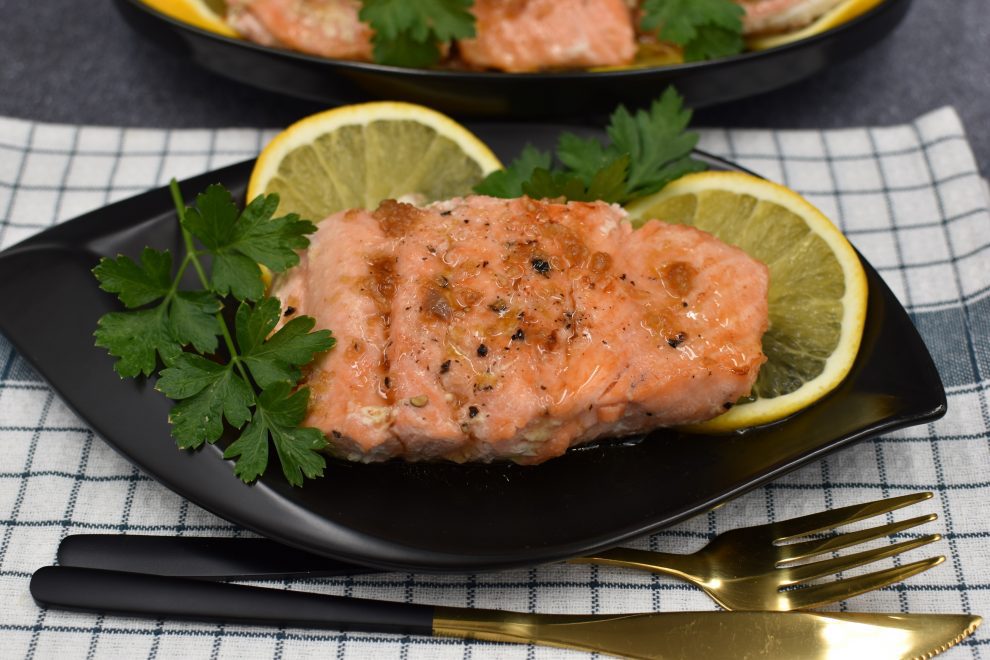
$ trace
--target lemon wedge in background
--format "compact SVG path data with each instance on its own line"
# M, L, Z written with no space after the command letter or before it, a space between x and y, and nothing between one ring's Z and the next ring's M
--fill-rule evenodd
M238 33L225 22L223 16L223 2L217 2L213 0L141 0L145 4L166 15L199 28L225 36L235 38L239 37Z
M860 343L866 316L867 282L859 256L834 224L812 205L790 189L753 176L732 172L704 172L683 177L653 195L634 202L627 207L634 226L653 218L671 223L692 225L738 247L768 266L770 273L769 307L770 327L763 339L763 350L769 360L762 366L750 400L742 401L725 414L688 429L704 432L724 432L774 422L814 403L838 386L853 366Z
M752 50L764 50L784 45L810 37L834 28L859 16L879 5L885 0L845 0L822 16L806 27L797 31L780 34L757 36L747 40L747 49Z
M259 194L277 192L281 197L279 213L294 212L317 222L334 212L350 208L375 208L382 200L410 195L427 202L470 194L474 185L502 165L489 148L465 128L448 117L423 106L397 102L374 102L336 108L300 120L276 136L260 154L249 181L248 198L252 199Z

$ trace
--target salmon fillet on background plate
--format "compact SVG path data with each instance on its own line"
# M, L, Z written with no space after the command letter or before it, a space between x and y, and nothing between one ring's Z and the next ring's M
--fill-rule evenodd
M411 460L491 461L501 458L532 465L563 454L571 446L600 438L701 421L715 416L749 393L764 360L760 342L768 323L768 270L743 252L695 228L652 221L634 232L620 207L603 203L569 203L474 196L420 207L387 200L376 211L348 210L324 219L299 265L272 284L288 315L309 314L337 337L337 346L312 365L303 382L312 388L307 424L324 430L334 453L349 460L372 461L401 457Z
M476 37L459 42L462 60L470 66L514 72L626 64L632 61L636 51L632 16L624 0L476 0L470 10L476 15ZM358 18L361 4L358 0L227 0L227 22L249 40L269 46L281 46L307 53L334 58L368 61L372 59L372 29Z

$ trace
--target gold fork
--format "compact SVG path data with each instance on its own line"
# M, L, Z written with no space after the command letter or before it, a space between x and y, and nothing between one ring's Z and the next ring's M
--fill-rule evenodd
M798 562L894 534L937 519L936 513L862 530L801 541L796 540L889 512L932 498L932 492L923 492L855 505L774 523L731 530L717 536L698 552L688 555L618 548L570 560L571 563L593 563L645 570L675 576L698 586L727 610L764 610L785 611L810 608L838 601L903 580L942 563L943 555L866 574L813 585L806 583L914 549L941 539L941 534L933 534L855 553L807 563Z
M900 532L937 518L931 514L870 529L788 544L782 543L899 509L931 498L933 493L925 492L837 509L771 524L731 530L716 537L705 548L689 556L620 548L570 560L574 563L593 563L647 570L676 576L698 585L727 610L784 610L804 609L840 600L906 579L944 561L941 556L863 575L815 585L805 585L810 581L908 551L940 539L939 533L853 554L800 565L796 562ZM252 579L356 575L377 572L373 569L295 550L264 539L142 536L135 535L71 535L61 542L58 555L60 565L212 579Z

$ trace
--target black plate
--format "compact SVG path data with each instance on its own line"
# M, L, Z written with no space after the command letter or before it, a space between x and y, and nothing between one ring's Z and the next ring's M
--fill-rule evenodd
M315 57L221 36L167 17L137 0L114 0L122 15L142 36L174 54L191 59L213 72L259 88L334 105L377 98L413 101L456 115L483 117L564 117L609 112L620 102L635 106L648 103L669 85L674 85L686 98L688 107L699 108L760 94L799 81L882 40L904 18L912 0L886 0L872 10L838 28L798 42L766 51L747 53L715 61L618 72L567 72L519 74L411 69Z
M168 401L144 381L119 380L105 351L94 347L92 335L99 315L116 308L114 297L99 290L90 270L101 256L121 253L136 256L145 245L182 249L169 191L159 189L116 203L50 229L0 253L0 330L52 385L65 401L121 454L174 491L218 515L274 539L313 552L378 567L442 571L485 570L540 563L605 548L687 518L852 442L943 416L947 407L944 390L930 355L909 318L877 273L866 263L870 300L863 344L852 373L838 390L812 408L779 423L732 436L685 436L669 431L581 448L539 466L384 463L366 466L331 461L326 477L294 490L276 469L252 487L237 480L215 446L194 453L177 450L167 428ZM503 158L517 152L521 135L543 148L553 145L558 130L547 127L491 125L475 129ZM243 196L253 162L245 162L185 181L181 187L189 197L217 181ZM710 159L715 167L728 167L722 160Z

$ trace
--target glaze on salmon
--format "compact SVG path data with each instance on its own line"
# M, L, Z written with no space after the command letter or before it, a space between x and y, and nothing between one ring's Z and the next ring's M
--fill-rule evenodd
M339 344L313 366L304 380L313 389L308 424L325 430L337 455L359 462L388 459L476 461L507 459L531 465L562 454L571 446L605 436L615 436L712 418L749 393L762 363L761 338L768 325L766 266L698 229L652 221L634 232L620 207L600 203L555 203L524 198L508 200L476 196L436 203L424 208L387 200L376 211L353 210L335 214L322 223L300 265L274 283L273 291L294 314L309 314L335 333Z

